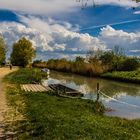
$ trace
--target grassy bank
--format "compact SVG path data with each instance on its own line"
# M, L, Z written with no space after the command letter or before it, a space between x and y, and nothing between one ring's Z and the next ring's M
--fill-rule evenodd
M140 68L139 70L133 71L122 71L118 72L120 71L113 72L109 72L101 75L102 78L105 78L115 80L126 82L129 82L136 83L140 84Z
M16 84L8 87L7 95L9 102L9 104L19 112L25 116L26 120L13 122L10 128L17 132L18 138L22 140L28 139L39 140L47 140L51 139L60 140L68 140L66 139L73 140L101 140L99 139L106 140L117 140L121 139L126 140L132 139L139 140L140 138L140 121L138 120L129 121L127 120L116 118L107 117L103 115L104 107L99 103L87 100L62 98L58 96L53 92L43 93L31 93L20 91L19 84L27 82L26 80L22 81L24 73L26 73L26 78L31 76L29 70L24 69L20 69L20 70L9 75L4 79L10 84ZM16 76L16 81L15 79Z
M45 73L40 72L40 71L39 69L23 68L21 69L20 70L10 74L9 75L5 77L5 81L8 81L12 83L13 84L25 84L36 83L40 83L42 79L42 78L46 78L47 76L47 74Z

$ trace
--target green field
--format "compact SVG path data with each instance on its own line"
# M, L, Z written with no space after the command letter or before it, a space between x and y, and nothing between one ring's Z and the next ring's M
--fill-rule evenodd
M30 93L21 91L19 87L19 83L26 83L27 77L30 77L34 70L30 69L20 69L20 70L9 75L4 79L9 84L7 92L7 96L10 106L17 109L18 112L24 115L26 119L22 121L17 121L13 123L6 129L11 129L17 132L18 139L22 140L68 140L126 140L140 140L140 120L135 120L131 121L123 119L104 116L103 114L104 110L104 106L100 103L95 102L87 100L77 99L73 99L63 98L58 96L54 92L42 93ZM22 80L24 77L24 73L26 73L26 79ZM15 84L14 86L10 86L11 84ZM29 82L32 83L32 81ZM34 82L34 77L33 80Z
M139 70L133 71L128 71L130 72L124 71L119 71L106 73L102 75L100 76L104 78L114 79L112 80L117 80L121 81L128 82L140 83L140 68Z

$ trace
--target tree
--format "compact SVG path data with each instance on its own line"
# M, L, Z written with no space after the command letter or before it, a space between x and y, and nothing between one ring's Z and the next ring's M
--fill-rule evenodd
M6 45L4 40L1 34L0 37L0 65L1 65L5 63L6 55Z
M25 67L31 62L32 62L32 60L35 56L35 49L33 47L31 42L25 38L24 37L22 38L17 42L13 44L13 50L11 56L11 62L13 65Z
M93 64L97 65L95 64L100 65L100 60L99 60L101 55L104 53L103 50L97 49L98 50L94 50L94 48L92 48L87 52L87 56L86 57L88 62L92 64Z
M117 45L115 47L114 45L113 51L115 55L121 56L125 56L125 52L124 49Z
M103 64L112 66L112 62L113 62L115 56L113 52L111 51L107 51L105 52L100 56L100 60L101 60Z
M75 62L80 63L84 63L85 59L83 57L79 56L77 56L75 60Z
M137 70L139 67L140 66L139 59L135 58L126 58L126 61L125 59L121 65L120 70L125 71L130 71Z

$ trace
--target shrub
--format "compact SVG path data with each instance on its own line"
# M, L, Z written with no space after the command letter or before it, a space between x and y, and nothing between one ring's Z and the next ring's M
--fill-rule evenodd
M121 65L120 70L123 71L132 71L138 69L140 65L138 59L136 58L128 58L124 60Z

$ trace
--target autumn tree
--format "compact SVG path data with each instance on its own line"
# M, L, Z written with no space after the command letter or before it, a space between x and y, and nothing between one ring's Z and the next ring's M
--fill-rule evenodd
M17 42L13 44L13 50L11 54L11 62L13 65L25 67L30 63L32 62L32 60L35 56L35 49L34 49L32 44L31 41L23 37L24 38L22 38Z

